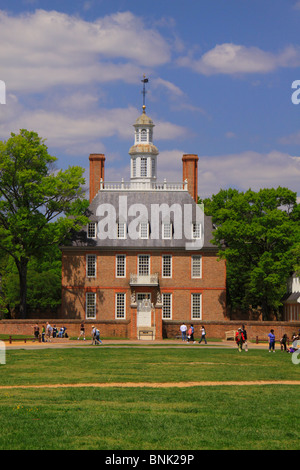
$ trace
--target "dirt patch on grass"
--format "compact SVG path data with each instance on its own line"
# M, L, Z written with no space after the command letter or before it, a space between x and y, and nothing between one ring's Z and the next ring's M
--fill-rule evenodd
M189 387L212 386L236 386L271 385L300 385L300 381L230 381L224 382L204 381L202 382L176 382L160 383L142 382L136 383L132 382L120 383L87 383L65 384L53 384L31 385L0 386L0 390L11 389L35 389L58 388L86 388L90 387L97 388L110 388L114 387L119 388L126 388L130 387L135 388L140 388L144 387L151 388L182 388Z

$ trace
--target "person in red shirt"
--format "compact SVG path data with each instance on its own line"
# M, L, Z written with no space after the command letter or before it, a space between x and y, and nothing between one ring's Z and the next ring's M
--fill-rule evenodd
M243 343L245 342L245 339L241 328L239 328L236 334L236 335L235 339L238 347L239 352L241 352L243 347Z

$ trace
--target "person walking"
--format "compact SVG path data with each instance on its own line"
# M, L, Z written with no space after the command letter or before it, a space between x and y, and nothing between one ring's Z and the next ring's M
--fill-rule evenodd
M42 326L42 342L45 342L45 335L46 333L45 326Z
M78 338L78 341L82 335L83 337L84 342L85 340L85 326L83 321L80 326L80 334Z
M92 340L92 345L97 344L95 343L96 335L96 329L94 325L92 325L92 334L91 332Z
M188 331L188 342L192 341L193 343L197 343L194 340L194 328L192 324L191 325Z
M205 342L205 344L207 344L206 335L206 331L204 326L202 326L201 329L201 338L199 342L200 345L203 339Z
M100 332L98 328L95 328L95 345L98 344L102 344L102 342L100 338Z
M284 334L280 341L281 347L281 352L282 350L287 351L287 334Z
M275 330L271 329L269 335L268 333L269 341L269 352L273 351L275 354L275 336L274 331Z
M242 325L242 331L244 338L245 351L247 352L248 350L247 336L247 332L245 328L245 325Z
M37 323L34 327L34 335L36 340L39 340L39 327Z
M244 340L244 336L242 330L242 328L239 328L236 334L236 339L235 337L236 343L238 347L239 352L243 352L242 351Z
M181 324L180 328L182 339L182 341L186 341L187 339L187 327L184 322L183 324L182 322L182 326Z

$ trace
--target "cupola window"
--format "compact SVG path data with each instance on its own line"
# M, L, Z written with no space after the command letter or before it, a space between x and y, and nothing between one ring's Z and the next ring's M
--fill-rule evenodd
M141 132L141 142L147 142L147 133L146 129L142 129Z

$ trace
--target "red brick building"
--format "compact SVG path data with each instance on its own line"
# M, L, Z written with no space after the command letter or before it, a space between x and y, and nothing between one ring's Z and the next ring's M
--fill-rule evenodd
M204 321L224 321L226 309L226 269L224 260L218 260L217 249L210 242L212 235L211 217L206 217L197 202L198 175L198 155L183 155L183 180L177 183L157 182L157 162L158 150L153 143L153 121L147 116L143 106L143 113L134 123L135 132L134 145L130 148L131 167L130 182L107 183L104 178L105 155L90 154L90 205L88 210L89 224L75 235L70 246L62 247L62 319L83 319L90 323L97 323L105 333L137 339L162 338L165 324L184 322L188 325L193 324L197 329Z

